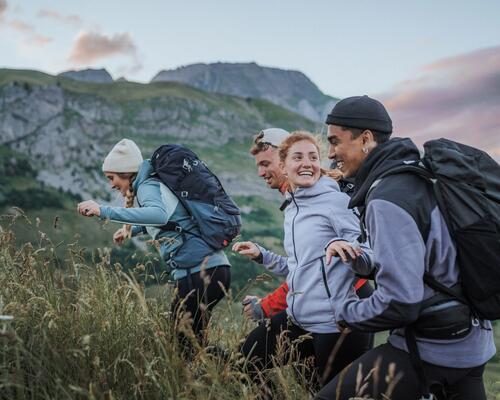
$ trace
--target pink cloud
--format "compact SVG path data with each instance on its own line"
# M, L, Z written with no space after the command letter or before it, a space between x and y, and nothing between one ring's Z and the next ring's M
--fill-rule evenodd
M13 20L8 23L8 24L10 28L19 32L32 34L36 31L35 30L33 26L22 21L17 20Z
M43 46L53 41L53 38L52 38L42 35L37 34L27 39L24 42L30 45L38 45Z
M397 136L411 136L419 145L430 138L445 137L478 147L489 152L494 157L500 160L500 67L500 46L496 46L441 60L422 68L419 75L413 79L401 83L390 92L378 97L384 102L390 112Z
M44 45L52 41L54 39L37 33L34 27L31 25L19 20L13 20L8 22L8 26L13 30L17 31L25 36L24 42L29 45Z
M111 37L98 33L92 32L84 32L79 35L76 40L70 53L68 60L73 63L78 64L87 64L100 59L118 55L122 55L131 57L135 60L137 57L137 49L131 37L128 33L116 34Z
M42 18L48 18L53 20L71 25L75 27L81 26L83 21L78 15L62 15L56 11L48 9L41 9L37 15Z

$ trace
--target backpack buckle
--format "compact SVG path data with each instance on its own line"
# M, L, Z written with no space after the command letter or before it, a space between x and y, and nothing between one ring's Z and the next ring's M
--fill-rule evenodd
M181 197L186 198L188 197L188 192L186 191L182 191L181 193Z
M175 231L179 233L182 233L183 230L181 226L179 225L178 224L175 228Z

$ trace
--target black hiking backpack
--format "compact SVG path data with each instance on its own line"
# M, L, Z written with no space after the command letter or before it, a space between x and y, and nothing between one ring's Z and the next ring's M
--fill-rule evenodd
M481 319L494 320L500 318L500 166L486 152L446 139L430 140L424 144L424 156L418 161L401 165L382 174L372 186L373 187L386 176L407 172L412 172L424 178L432 185L438 206L445 220L457 252L457 258L460 274L460 281L465 298L459 298L457 294L438 282L428 273L423 274L425 283L436 291L445 293L468 304L474 315Z
M195 153L183 146L175 144L166 144L156 149L151 158L151 163L157 178L175 194L195 222L201 233L200 238L215 251L225 248L239 234L241 227L241 221L240 210L224 190L219 180L198 157ZM182 232L182 226L170 220L162 229ZM187 233L195 235L192 231Z

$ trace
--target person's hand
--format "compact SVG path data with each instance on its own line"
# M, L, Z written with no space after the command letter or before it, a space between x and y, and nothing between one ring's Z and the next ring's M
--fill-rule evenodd
M254 259L258 257L261 253L258 247L253 242L247 241L245 242L238 242L236 243L232 246L232 250L251 259Z
M262 307L260 303L261 299L256 296L250 296L246 295L242 302L243 308L243 313L245 317L250 320L259 321L264 319L264 313Z
M118 244L118 245L122 244L124 240L128 235L128 231L123 227L119 229L113 234L113 243Z
M337 256L340 257L343 262L347 262L355 259L363 253L362 249L358 246L354 246L352 243L345 241L340 240L332 242L326 249L326 263L329 264L332 258Z
M96 202L92 200L88 200L83 202L82 202L77 205L77 210L81 215L89 217L96 216L100 216L100 205Z

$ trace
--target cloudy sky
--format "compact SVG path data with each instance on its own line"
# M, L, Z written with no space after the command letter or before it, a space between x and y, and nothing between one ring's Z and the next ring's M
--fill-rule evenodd
M212 0L144 0L140 1L96 0L0 0L0 67L37 69L54 74L68 69L105 68L116 78L123 76L130 80L148 82L158 71L198 62L256 62L262 65L303 71L325 93L340 97L366 93L383 99L391 111L398 131L423 139L440 135L451 135L455 138L477 136L479 143L500 156L500 2L495 0L464 1L460 0L380 1L294 0Z

